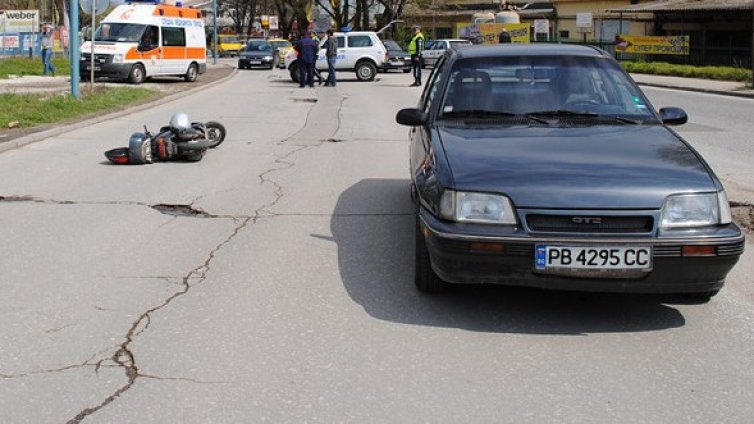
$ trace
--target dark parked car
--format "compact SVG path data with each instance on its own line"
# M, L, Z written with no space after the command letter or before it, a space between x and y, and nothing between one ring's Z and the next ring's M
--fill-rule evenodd
M426 86L417 108L402 109L395 118L399 124L412 126L410 150L412 193L417 203L415 284L423 292L439 291L448 283L487 283L589 291L651 293L685 293L705 300L717 293L744 249L744 236L733 222L723 186L699 153L667 126L686 123L684 110L670 106L656 111L645 96L614 59L599 49L583 46L533 44L497 46L475 46L450 50L443 55Z
M249 69L253 67L262 67L272 69L275 64L275 59L278 53L271 43L269 41L262 39L251 39L246 44L239 54L238 65L238 69Z
M383 63L383 72L387 72L392 69L402 70L405 74L411 71L411 57L398 43L393 40L382 40L387 50L388 60Z

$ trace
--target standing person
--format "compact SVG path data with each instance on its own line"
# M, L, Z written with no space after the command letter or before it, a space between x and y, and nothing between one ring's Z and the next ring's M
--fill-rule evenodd
M499 42L500 44L507 43L511 43L512 41L511 37L507 29L503 28L499 35Z
M412 28L414 32L414 37L410 40L408 48L411 58L413 75L415 80L411 86L421 86L422 53L423 53L425 41L423 34L421 32L421 27L415 24Z
M42 26L41 52L41 56L43 64L43 75L47 75L49 70L54 78L56 71L56 67L51 63L52 58L53 42L51 29L46 25Z
M336 86L336 82L335 65L337 59L337 55L338 43L336 39L332 30L327 30L327 39L325 43L325 51L328 64L328 76L324 86Z
M306 34L298 43L299 82L299 87L303 87L306 85L313 88L314 70L318 52L318 46L312 38L313 31L308 31Z

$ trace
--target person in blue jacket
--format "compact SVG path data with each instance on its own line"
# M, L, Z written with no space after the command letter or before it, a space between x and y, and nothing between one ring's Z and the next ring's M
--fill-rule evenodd
M299 81L299 87L303 87L306 85L313 88L314 72L315 64L317 59L319 46L312 38L313 31L308 31L306 35L298 42L297 49L299 53L298 57Z

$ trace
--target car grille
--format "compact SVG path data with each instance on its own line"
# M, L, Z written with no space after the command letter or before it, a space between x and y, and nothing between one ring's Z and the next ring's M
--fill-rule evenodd
M564 233L605 233L609 234L620 233L647 233L652 231L654 220L652 216L595 216L530 214L526 216L527 227L532 231L539 232Z
M95 54L95 62L102 64L107 63L112 63L113 61L113 55L107 54ZM91 54L89 53L82 53L81 56L81 60L83 61L90 62L91 60Z

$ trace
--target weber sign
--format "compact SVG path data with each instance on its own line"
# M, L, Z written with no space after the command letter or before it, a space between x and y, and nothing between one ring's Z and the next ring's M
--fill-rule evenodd
M7 34L12 34L24 32L39 32L39 10L0 10L0 32Z

